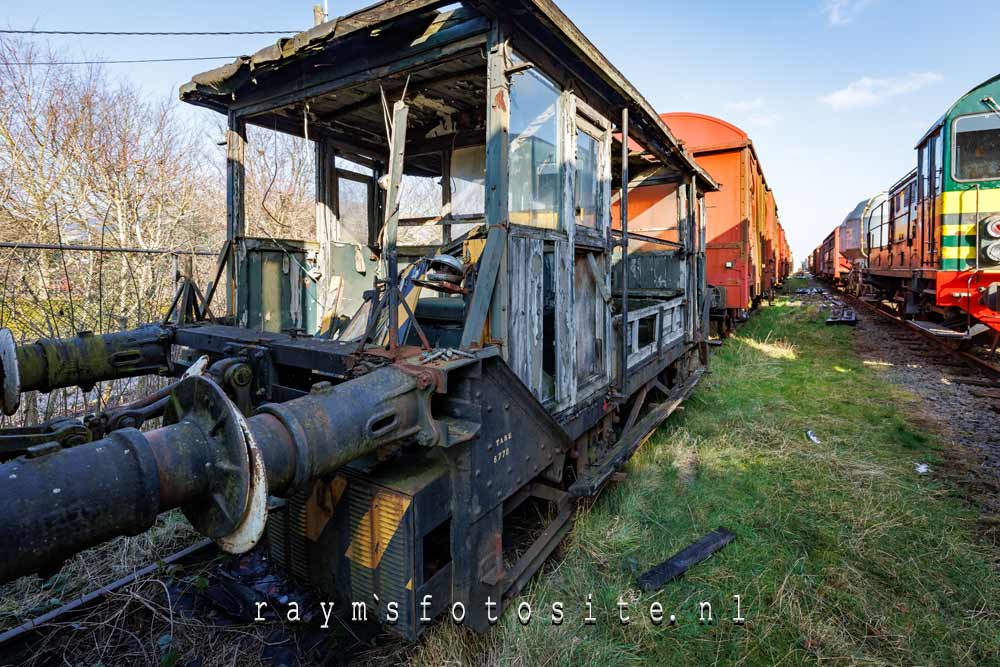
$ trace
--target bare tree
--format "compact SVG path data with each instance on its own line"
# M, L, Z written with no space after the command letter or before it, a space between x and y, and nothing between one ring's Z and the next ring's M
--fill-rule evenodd
M195 248L219 248L224 232L224 186L210 167L216 156L206 148L200 129L180 121L175 100L153 103L143 100L135 86L112 80L100 67L56 67L31 64L45 60L59 60L59 56L23 40L0 40L0 240L18 243L84 244L105 247L175 250L180 255ZM0 321L22 339L69 335L78 330L106 331L131 327L161 317L174 290L173 258L169 255L55 252L17 249L4 252ZM201 261L198 266L205 275L213 262ZM44 413L52 412L50 400Z

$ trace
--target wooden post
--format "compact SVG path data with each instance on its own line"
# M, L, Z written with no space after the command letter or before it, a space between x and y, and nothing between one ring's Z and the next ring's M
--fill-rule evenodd
M318 26L319 25L325 22L325 14L323 6L318 4L314 4L313 9L313 15L314 25Z
M555 398L560 406L575 405L577 389L577 354L575 286L576 185L577 138L576 119L576 96L570 91L563 91L559 98L558 107L559 159L562 183L558 217L560 230L566 234L566 240L555 241L555 333L556 341Z
M389 165L389 176L385 214L385 245L383 249L386 265L386 277L388 285L389 327L389 350L395 350L399 344L398 332L399 318L399 297L397 241L399 214L399 194L405 157L405 145L407 130L408 106L401 100L396 102L393 109L392 130Z
M508 45L505 33L500 23L494 22L488 40L488 97L485 216L489 229L486 245L481 257L476 289L469 307L460 347L465 348L483 343L483 330L489 313L492 338L501 339L506 337L508 302L506 270L509 175L508 171L510 106L510 86L507 70L509 64Z
M451 171L451 162L454 151L448 150L441 153L441 160L442 174L441 178L442 208L441 215L446 218L452 215L452 196ZM450 243L452 239L452 232L451 225L447 224L442 227L442 239L444 244Z
M229 270L227 274L227 314L232 317L235 313L236 296L235 292L238 282L238 270L235 253L236 241L245 235L245 211L244 207L245 181L246 122L231 111L228 118L227 143L227 238L231 252L229 259Z
M315 164L316 240L320 246L319 255L319 267L321 275L321 282L318 296L322 312L318 314L321 319L334 305L331 301L331 293L334 276L334 268L332 264L332 244L341 241L341 226L339 206L339 179L336 166L336 150L328 138L321 138L315 142Z
M628 247L629 243L628 226L629 170L628 162L629 154L628 138L629 130L629 112L627 107L622 109L621 126L622 150L622 175L620 203L620 224L622 232L622 256L621 260L622 274L621 283L622 289L621 326L620 339L622 343L620 377L620 391L623 396L627 396L627 365L629 353L628 294Z
M689 310L690 314L688 328L690 341L694 343L697 339L699 308L698 298L699 270L698 258L700 235L696 222L697 218L695 210L696 202L695 192L696 184L696 176L691 174L687 189L688 231L688 263L689 267L688 296Z

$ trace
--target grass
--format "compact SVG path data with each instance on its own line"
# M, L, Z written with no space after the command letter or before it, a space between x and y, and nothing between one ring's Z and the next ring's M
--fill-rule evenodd
M927 424L913 396L890 384L855 354L851 329L824 327L825 311L789 297L758 313L713 355L712 370L680 413L663 426L628 465L626 482L610 486L589 509L582 510L558 557L550 561L521 600L531 603L535 618L523 627L512 609L489 635L478 637L448 623L437 623L407 659L415 665L737 665L996 665L1000 651L1000 612L995 601L1000 585L995 548L976 541L975 516L946 481L914 473L915 462L941 463L939 438L917 424ZM738 538L717 555L653 594L642 593L635 585L636 576L720 525L733 530ZM677 618L676 626L652 624L647 611L654 601ZM563 601L567 618L560 627L549 623L553 601ZM699 624L699 601L710 601L716 622ZM583 625L587 595L592 595L596 625ZM744 625L733 624L734 595L740 595ZM619 623L618 596L628 603L629 625ZM810 429L822 441L816 445L805 436Z

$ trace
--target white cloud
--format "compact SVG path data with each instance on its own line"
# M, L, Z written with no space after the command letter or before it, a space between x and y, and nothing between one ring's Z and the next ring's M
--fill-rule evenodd
M766 100L759 96L751 99L738 100L726 103L727 118L739 124L762 126L772 126L779 122L782 118L781 114L768 110Z
M761 97L757 97L749 100L744 100L727 103L726 107L731 111L744 113L753 110L762 108L764 105L764 99Z
M888 98L911 93L941 80L942 76L935 72L911 73L904 76L888 78L877 78L865 77L849 83L846 87L819 98L824 103L836 110L847 110L877 105Z
M748 119L749 124L765 127L769 127L775 125L780 122L783 118L782 114L771 112L763 112L756 114L752 114Z
M869 5L873 4L874 0L824 0L823 5L823 10L830 25L839 26L848 24Z

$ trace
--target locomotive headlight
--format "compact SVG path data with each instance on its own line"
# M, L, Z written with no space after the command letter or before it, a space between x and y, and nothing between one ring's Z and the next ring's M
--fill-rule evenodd
M1000 239L1000 215L991 215L983 221L983 229L985 234L990 237L996 239Z
M995 242L986 247L985 253L990 260L994 262L1000 263L1000 242Z

